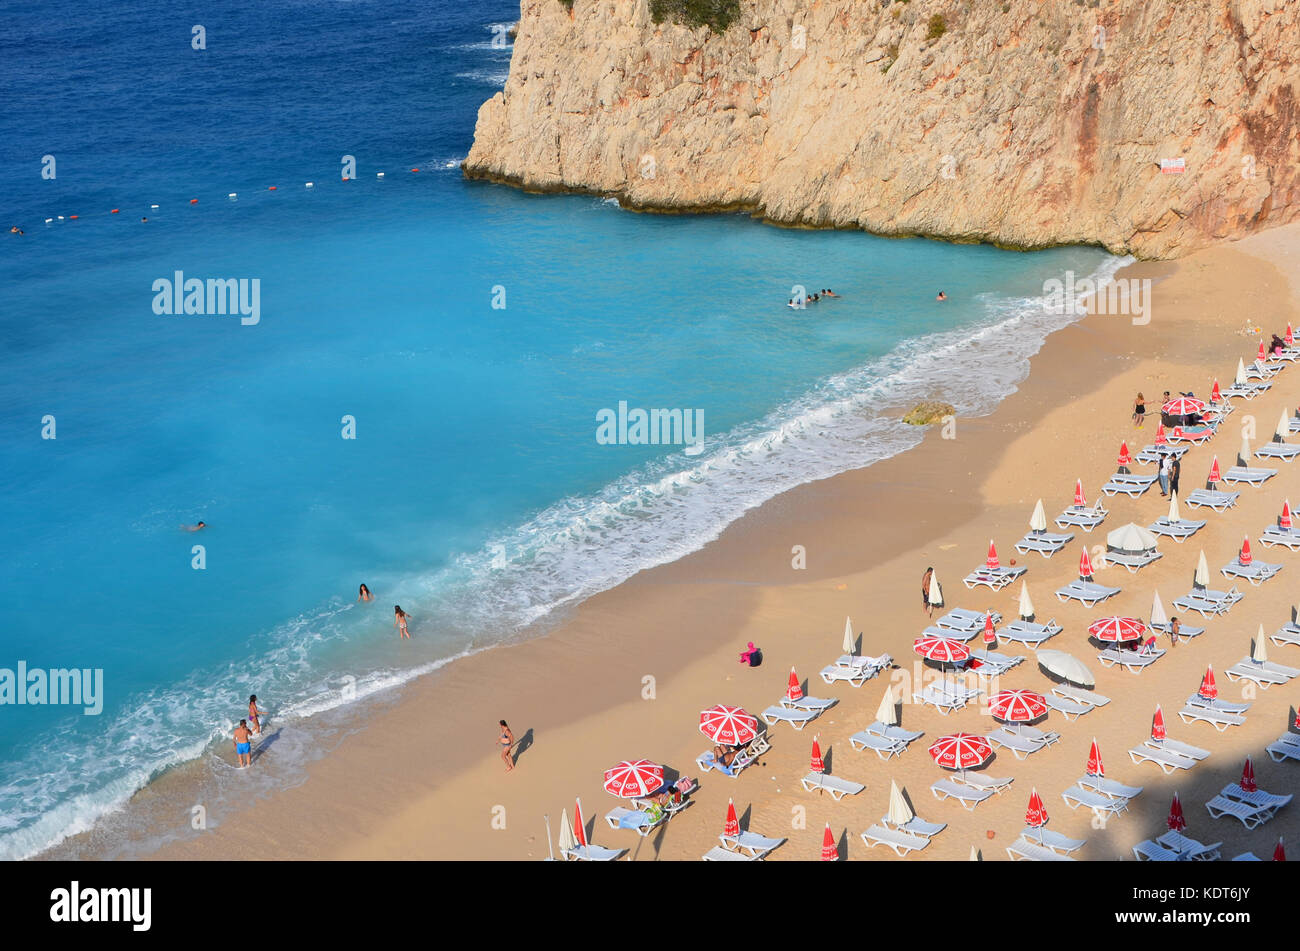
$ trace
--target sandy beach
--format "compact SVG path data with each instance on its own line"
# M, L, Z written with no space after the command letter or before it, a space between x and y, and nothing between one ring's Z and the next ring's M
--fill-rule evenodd
M1255 541L1288 496L1300 502L1299 463L1263 462L1280 473L1224 514L1183 509L1210 524L1183 545L1162 538L1163 559L1135 574L1112 565L1096 576L1123 593L1094 609L1058 602L1052 592L1076 577L1081 543L1104 546L1106 532L1132 521L1147 526L1169 507L1156 488L1138 499L1107 498L1107 521L1049 560L1014 552L1039 497L1052 518L1069 504L1076 479L1082 479L1090 501L1098 497L1124 439L1135 453L1154 436L1157 415L1136 431L1129 415L1138 390L1154 410L1164 389L1208 395L1213 378L1230 384L1238 358L1252 359L1260 338L1239 333L1248 318L1272 334L1300 317L1300 289L1285 278L1300 257L1300 228L1291 226L1197 253L1176 263L1133 265L1119 276L1154 280L1151 323L1135 326L1128 317L1090 316L1050 337L1018 389L990 417L956 420L954 439L933 428L922 445L893 459L793 490L748 513L706 548L585 601L546 636L470 656L405 687L307 769L305 779L152 854L165 859L301 858L538 860L547 856L547 828L580 796L596 844L627 849L632 859L694 860L715 844L731 797L745 827L788 840L770 860L818 859L824 825L829 822L845 858L897 861L888 849L866 849L859 834L885 813L891 778L905 788L920 817L949 827L909 861L966 859L974 846L987 860L1003 860L1020 831L1031 788L1043 795L1054 831L1089 840L1077 857L1093 860L1132 858L1132 844L1161 833L1173 792L1180 792L1192 837L1223 844L1224 858L1249 850L1267 858L1277 838L1300 826L1293 808L1252 832L1233 819L1210 820L1204 805L1253 756L1260 788L1283 793L1295 787L1295 763L1273 764L1263 752L1294 716L1296 690L1286 685L1243 695L1253 703L1245 724L1220 733L1176 716L1209 663L1219 672L1246 656L1257 627L1273 633L1291 614L1299 556ZM906 696L922 669L910 646L928 621L918 602L921 573L933 564L950 608L987 609L1015 618L1019 582L997 593L965 590L960 579L983 562L991 538L1005 563L1023 564L1039 620L1055 617L1065 631L1045 645L1084 659L1110 704L1071 723L1055 713L1040 727L1060 732L1060 742L1021 761L1001 751L985 771L1016 780L1008 790L971 810L932 798L929 785L944 774L925 751L934 738L960 730L984 734L998 725L974 705L949 716L909 702L902 705L901 725L926 734L893 761L851 749L848 738L871 722L888 682ZM1247 533L1259 559L1283 563L1281 575L1257 588L1240 583L1246 597L1225 616L1203 623L1207 634L1178 646L1141 675L1099 665L1084 629L1103 614L1149 616L1153 589L1168 607L1189 590L1197 555L1204 548L1216 588ZM698 773L694 758L709 746L696 727L700 710L717 703L739 704L755 714L779 700L792 665L814 695L840 700L803 732L774 726L771 751L737 778ZM606 826L602 815L617 802L601 790L602 771L619 760L641 756L701 780L692 806L648 838ZM1202 485L1214 454L1226 469L1236 457L1243 419L1255 417L1257 445L1269 439L1280 413L1300 403L1300 369L1289 367L1255 402L1240 401L1217 438L1183 456L1183 492ZM1111 778L1146 788L1126 814L1103 822L1062 802L1061 793L1081 774L1095 736ZM1156 704L1162 704L1170 736L1212 751L1196 769L1171 776L1129 761L1127 750L1145 739ZM823 685L817 672L839 654L846 615L862 638L863 654L891 653L898 666L860 687ZM832 774L865 783L865 792L838 802L799 787L816 734ZM997 686L1050 689L1030 650L1004 641L1000 651L1030 655ZM494 745L501 717L524 742L515 770L506 775ZM735 656L752 640L766 658L757 670L739 665ZM1270 645L1271 660L1300 666L1300 649ZM1219 673L1221 697L1238 700L1244 690ZM795 546L806 551L806 568L793 567Z

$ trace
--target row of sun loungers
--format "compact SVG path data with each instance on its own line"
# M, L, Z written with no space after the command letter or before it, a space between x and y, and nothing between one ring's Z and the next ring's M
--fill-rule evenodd
M1134 854L1138 860L1159 861L1178 861L1182 860L1203 861L1217 861L1221 856L1221 841L1208 846L1171 830L1154 841L1146 840L1133 847Z
M1267 753L1274 762L1282 762L1288 759L1300 761L1300 734L1287 732L1266 748Z

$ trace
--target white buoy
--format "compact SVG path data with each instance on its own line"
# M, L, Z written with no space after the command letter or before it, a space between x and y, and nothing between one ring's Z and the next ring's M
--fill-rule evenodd
M58 220L61 220L59 221L65 220L65 216L60 215L59 217L58 215Z
M384 178L384 172L378 172L377 175L378 178Z
M159 208L159 205L155 204L150 205L151 210L155 210Z
M43 220L46 224L50 223L55 219L51 218L47 218Z
M228 193L228 198L233 200L237 198L237 193Z
M314 183L312 182L308 182L304 184L306 188L310 188L314 187Z

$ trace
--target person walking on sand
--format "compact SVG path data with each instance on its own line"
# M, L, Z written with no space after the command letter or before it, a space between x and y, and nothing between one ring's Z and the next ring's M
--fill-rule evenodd
M506 721L503 719L499 721L500 730L499 741L501 748L501 755L507 772L511 771L514 767L512 754L512 750L515 740L513 734Z
M933 573L933 566L927 568L923 575L921 586L923 602L923 609L927 614L928 617L932 617L933 606L930 602L930 590Z
M1134 405L1132 418L1136 428L1142 428L1146 411L1145 404L1144 394L1140 391L1137 395Z
M246 720L241 719L233 734L237 761L240 768L251 766L251 735L248 729Z
M1177 617L1171 617L1170 619L1168 632L1171 640L1171 646L1176 646L1178 642L1180 634L1180 623Z
M394 625L399 631L401 638L410 639L407 623L410 615L403 611L400 605L395 605L395 620Z
M258 708L257 703L257 697L255 694L250 696L249 701L249 708L248 719L252 726L253 732L257 735L261 735L260 715L265 715L266 711Z
M1181 471L1181 464L1179 458L1173 457L1169 483L1169 488L1171 493L1177 493L1179 489L1179 483Z

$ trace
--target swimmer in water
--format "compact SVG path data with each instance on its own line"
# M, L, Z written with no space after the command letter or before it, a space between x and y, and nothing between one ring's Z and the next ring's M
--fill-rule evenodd
M259 709L257 705L257 695L251 695L249 699L249 709L248 720L252 723L253 732L259 736L261 733L261 729L259 715L265 715L266 711Z
M822 292L824 296L831 298L837 298L841 296L836 294L832 290L828 288Z
M359 587L359 595L357 600L366 602L373 601L373 596L366 584L362 583Z
M940 291L936 297L936 301L946 301L947 297L944 292Z
M407 626L409 615L401 609L400 605L395 605L395 626L399 630L401 638L410 639L409 632Z
M787 306L793 309L797 309L798 306L792 298L788 302Z
M206 528L206 523L201 520L194 525L181 525L180 529L190 532L196 532Z

